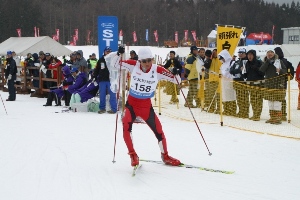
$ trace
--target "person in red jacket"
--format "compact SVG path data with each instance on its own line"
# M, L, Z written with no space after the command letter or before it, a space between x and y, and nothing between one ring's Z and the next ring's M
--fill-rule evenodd
M130 88L128 97L125 108L124 114L122 119L123 125L123 137L129 152L131 160L131 166L135 166L139 164L139 158L136 153L133 144L131 136L132 125L137 116L143 119L154 133L158 141L161 153L161 157L164 163L168 165L178 166L181 162L179 160L172 157L168 154L166 138L162 129L162 126L156 114L155 113L151 103L151 99L154 95L157 85L160 80L166 80L178 84L181 82L180 75L179 77L180 71L171 72L163 67L152 63L153 57L151 50L147 47L143 47L138 51L139 60L127 60L120 62L118 60L114 66L117 69L126 69L131 72ZM124 47L120 46L118 50L118 54L124 54Z
M58 69L58 68L62 63L60 60L55 57L52 59L52 63L50 65L49 63L48 69ZM57 79L57 70L53 70L52 73L52 77L53 79Z
M298 95L298 103L297 110L300 110L300 61L299 63L296 70L296 78L295 79L298 83L299 94Z

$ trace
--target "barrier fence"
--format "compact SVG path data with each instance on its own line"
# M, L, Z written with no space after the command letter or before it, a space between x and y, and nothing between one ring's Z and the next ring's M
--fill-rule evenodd
M233 127L242 130L251 131L256 133L272 135L289 138L300 139L300 110L297 110L298 100L298 89L296 80L286 80L287 75L278 76L277 78L267 79L260 81L236 82L230 81L228 82L234 86L237 100L225 102L221 97L224 91L221 84L221 76L216 74L212 76L209 80L205 80L199 81L198 100L193 99L192 110L193 114L198 122ZM169 92L166 82L161 82L152 101L155 108L163 115L182 120L189 121L194 121L189 110L185 105L185 101L182 95L176 95L179 101L176 103L172 102L174 93ZM278 125L265 122L270 118L270 104L268 100L278 101L283 105L278 113L275 117L280 117L282 123ZM188 87L181 87L186 96L188 92Z
M224 92L221 83L222 76L218 74L210 74L209 79L205 79L199 80L198 101L193 100L194 105L192 110L195 118L199 123L205 123L228 126L243 130L251 131L256 133L273 135L290 138L300 139L300 110L297 110L298 100L298 84L294 79L290 80L289 76L285 75L276 78L253 82L231 82L236 92L237 101L230 103L224 103L221 94ZM154 107L160 114L181 120L193 121L192 117L189 110L185 105L185 101L177 88L169 85L165 82L161 81L156 91L155 97L151 100ZM43 87L45 81L55 82L58 86L61 82L62 76L61 67L48 70L56 70L58 75L56 79L49 78L45 78L43 73L39 71L39 77L34 77L25 72L28 70L36 70L40 68L36 67L21 67L23 72L21 76L21 84L15 86L20 90L17 92L28 94L34 90L30 97L44 97L50 90ZM269 100L278 100L283 104L282 117L285 118L279 126L264 122L270 118ZM4 75L4 66L0 65L0 89L7 91L5 86L6 82ZM188 84L181 84L182 90L187 96L188 90ZM250 120L258 111L260 119L254 120ZM33 87L33 80L39 80L39 87ZM170 104L170 99L178 98L177 102ZM176 96L168 91L167 87L172 88Z

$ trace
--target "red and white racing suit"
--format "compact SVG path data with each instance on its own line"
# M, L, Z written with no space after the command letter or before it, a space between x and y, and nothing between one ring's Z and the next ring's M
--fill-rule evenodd
M129 152L135 152L132 141L131 134L132 129L132 125L134 121L137 116L141 117L144 120L154 133L158 141L159 146L162 153L168 153L166 139L163 131L162 126L156 114L153 109L151 101L151 97L153 97L159 80L166 80L177 84L181 82L180 76L178 75L174 76L171 72L163 67L153 64L147 72L142 72L141 66L139 62L135 60L127 60L121 62L121 69L125 69L129 70L131 74L130 87L128 98L126 104L122 121L123 123L123 137L126 144Z

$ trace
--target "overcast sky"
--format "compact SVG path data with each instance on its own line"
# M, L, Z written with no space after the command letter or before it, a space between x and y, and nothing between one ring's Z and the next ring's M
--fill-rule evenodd
M293 0L264 0L267 2L272 2L280 4L280 5L284 3L288 3L291 4ZM294 0L295 4L296 3L300 0Z

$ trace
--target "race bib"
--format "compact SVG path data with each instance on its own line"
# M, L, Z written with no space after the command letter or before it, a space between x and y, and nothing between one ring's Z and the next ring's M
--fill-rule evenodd
M131 81L130 92L129 90L130 95L136 98L143 99L145 99L153 97L158 82L157 71L157 66L153 64L149 72L147 73L142 72L140 68L138 66L134 68L134 69L131 76Z

